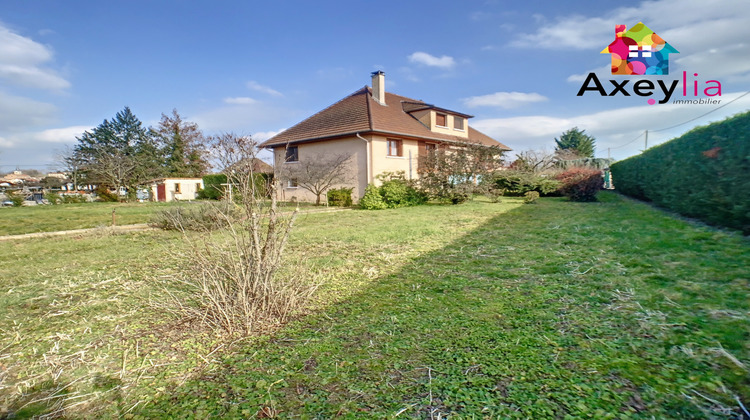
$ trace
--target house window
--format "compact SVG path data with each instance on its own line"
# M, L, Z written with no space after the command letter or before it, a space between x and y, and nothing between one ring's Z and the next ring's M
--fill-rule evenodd
M402 140L398 140L388 139L387 142L387 149L388 147L387 154L389 156L402 156Z
M181 190L180 183L175 183L175 192L177 193L181 193Z
M453 117L454 121L454 129L457 130L464 130L464 118L460 117L454 117L456 116Z
M196 191L200 191L201 189L201 185L200 183L196 183L195 188Z
M444 114L437 113L436 116L436 125L439 126L443 127L447 127L447 116Z
M433 152L437 150L437 144L433 143L426 143L425 146L426 151L429 153L429 152Z
M298 188L298 179L296 178L292 178L287 181L287 188Z
M285 149L287 150L286 151L285 162L297 162L299 161L298 154L298 147L296 146L290 146Z

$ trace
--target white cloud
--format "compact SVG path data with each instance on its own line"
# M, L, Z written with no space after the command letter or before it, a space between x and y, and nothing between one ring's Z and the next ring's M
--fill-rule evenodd
M274 96L280 97L284 96L282 93L267 86L262 85L254 81L250 81L246 84L249 89L268 94Z
M446 69L451 68L456 64L455 60L452 57L444 55L440 57L437 57L424 52L416 52L408 56L408 60L411 62L428 66L444 68Z
M252 98L248 97L228 97L223 99L223 102L227 104L236 105L249 105L258 103L258 101Z
M547 101L548 98L537 93L507 92L498 92L491 94L471 97L462 99L466 106L471 107L487 106L498 107L509 109L525 105L530 103Z
M285 128L282 129L277 131L273 131L257 132L252 135L253 140L260 142L267 140L276 135L287 129Z
M84 132L94 129L90 126L72 126L68 127L51 129L44 130L33 135L31 137L43 142L50 143L57 143L70 144L75 143L77 137L81 136Z
M16 131L29 129L31 127L47 125L53 121L56 111L56 107L50 104L22 97L8 95L0 92L0 125L4 132L9 131Z
M730 77L746 78L750 72L750 62L746 59L750 54L750 47L747 42L747 29L750 25L750 8L745 0L723 0L719 2L709 2L702 0L659 0L642 2L634 7L622 7L600 16L571 15L558 17L550 21L542 20L536 32L520 34L509 45L524 48L541 48L559 50L587 50L597 52L606 47L614 38L615 25L623 24L630 28L641 20L681 53L669 56L674 64L670 65L670 72L685 70L692 72L710 74L716 77Z
M532 116L482 119L472 122L473 127L489 135L517 151L549 147L554 144L554 139L564 131L575 126L585 130L597 139L597 157L607 157L607 148L612 148L612 157L619 159L634 155L644 148L645 142L643 136L644 130L649 130L649 145L652 146L669 140L693 128L711 121L717 121L747 109L750 105L750 94L709 115L701 116L709 110L700 105L681 105L669 104L649 106L645 105L604 111L569 117ZM727 93L722 96L722 104L726 104L739 97L741 93ZM688 121L696 117L700 118L674 128L668 127Z
M0 23L0 78L10 81L12 85L50 90L61 90L70 87L70 83L53 70L42 66L46 63L52 61L53 54L50 48L13 32Z

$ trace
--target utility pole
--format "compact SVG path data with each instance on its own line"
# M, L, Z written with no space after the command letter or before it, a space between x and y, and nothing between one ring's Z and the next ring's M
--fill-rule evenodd
M648 149L648 130L645 130L645 146L644 151Z
M610 154L611 148L608 148L608 160L612 159L611 158L611 152Z

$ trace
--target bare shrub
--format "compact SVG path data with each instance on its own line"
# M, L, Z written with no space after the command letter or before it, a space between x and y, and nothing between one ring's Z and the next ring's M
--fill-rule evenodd
M194 231L202 232L220 229L230 226L234 222L238 221L241 217L240 207L226 201L216 203L192 204L188 206L171 207L155 213L150 220L149 225L163 230Z
M317 287L308 277L284 266L285 247L299 210L284 214L277 207L273 183L259 183L251 165L257 154L257 144L250 138L227 133L211 139L212 152L225 170L236 205L231 203L214 208L227 224L223 230L203 230L197 233L181 229L186 247L184 251L175 254L176 260L189 267L181 271L168 291L171 297L171 310L179 316L198 320L214 329L219 329L231 334L249 334L273 324L283 323L298 310L302 309Z

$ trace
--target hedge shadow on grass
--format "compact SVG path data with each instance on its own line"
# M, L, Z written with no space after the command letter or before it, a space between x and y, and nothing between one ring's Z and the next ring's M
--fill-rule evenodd
M739 237L695 226L607 193L601 203L585 204L545 198L536 206L523 206L499 215L442 248L411 259L396 272L381 276L359 293L330 308L295 321L279 333L244 346L218 364L136 410L143 416L247 417L308 416L313 418L414 416L423 418L444 415L537 418L572 416L604 418L610 416L693 418L738 415L732 395L750 395L747 373L748 350L744 344L750 335L746 294L750 272L750 245Z

